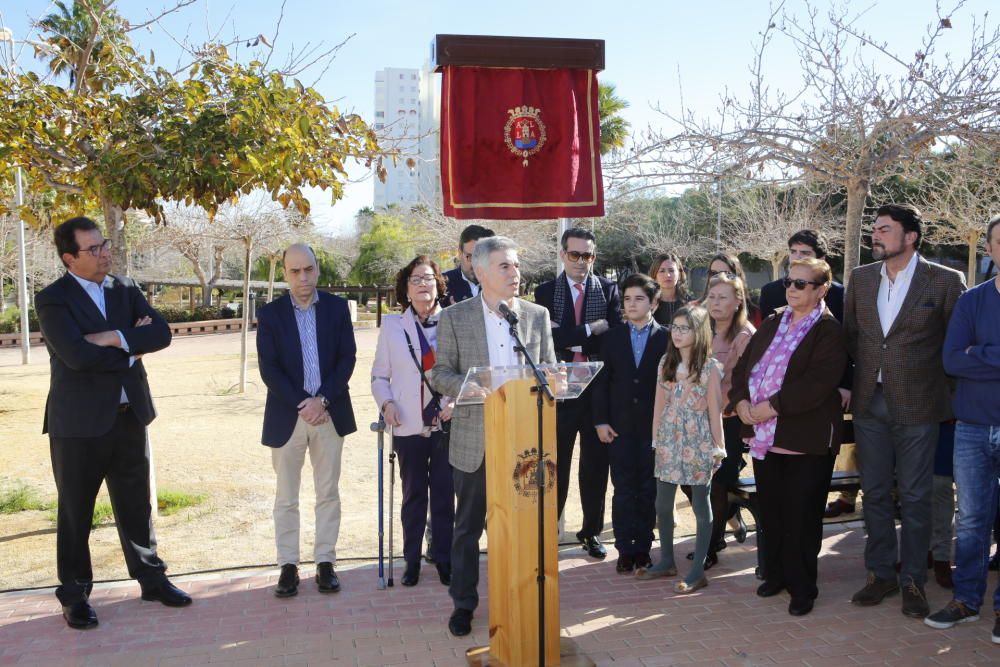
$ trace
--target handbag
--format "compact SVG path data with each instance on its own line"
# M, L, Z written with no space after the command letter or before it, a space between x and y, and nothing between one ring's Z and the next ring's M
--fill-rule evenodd
M424 370L415 353L415 351L407 331L403 329L410 355L415 364L423 382L432 395L432 401L436 404L435 413L440 416L441 409L441 400L442 394L434 389L430 384L427 378ZM442 435L441 442L444 447L448 447L450 436L450 421L444 421L439 419L439 428Z

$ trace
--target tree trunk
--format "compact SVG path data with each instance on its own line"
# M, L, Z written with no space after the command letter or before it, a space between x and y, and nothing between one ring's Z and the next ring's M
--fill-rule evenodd
M772 256L770 261L772 270L771 278L773 282L781 277L781 269L785 259L784 254L777 254ZM748 290L750 285L745 285L744 289Z
M129 255L125 230L125 217L123 209L106 198L102 198L102 207L104 212L106 229L106 236L112 243L112 273L123 276L130 276L130 268Z
M269 281L267 295L267 302L270 303L273 299L273 289L275 280L276 266L278 259L275 255L270 258L269 275Z
M241 341L240 370L239 393L245 393L246 387L247 365L247 347L250 324L250 279L252 264L252 240L248 239L244 241L245 247L244 279L243 284L243 301L242 314Z
M852 271L860 264L860 257L862 222L863 214L869 190L869 181L865 179L852 179L847 187L847 211L845 229L844 271L843 280L845 286L849 283Z
M979 236L979 232L970 232L967 240L968 244L968 256L967 279L967 284L970 288L976 284L977 270L977 256Z
M6 312L7 306L6 301L4 295L4 288L5 280L4 276L0 273L0 313Z

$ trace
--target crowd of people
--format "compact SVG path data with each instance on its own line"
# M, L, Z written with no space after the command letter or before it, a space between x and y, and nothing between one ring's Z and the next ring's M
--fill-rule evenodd
M855 496L826 501L849 414L863 498L865 580L851 603L871 607L900 592L902 613L939 629L978 619L985 593L1000 482L1000 276L967 291L963 275L920 255L923 220L914 207L888 203L877 210L871 230L873 263L856 268L844 286L834 281L822 234L804 229L790 237L787 275L764 286L755 305L739 258L725 253L711 258L701 296L694 295L679 255L658 255L647 274L630 274L619 284L595 274L596 238L588 228L569 228L560 239L563 271L524 300L516 243L476 224L462 231L456 269L443 273L431 256L419 255L399 270L394 291L403 312L383 318L371 374L371 393L391 433L402 482L403 586L419 585L423 549L455 604L447 626L456 637L469 634L478 604L479 546L487 513L483 406L454 404L469 367L522 365L524 357L501 310L512 310L528 354L539 363L602 361L603 368L581 397L557 402L556 427L558 513L564 514L570 483L570 463L579 440L579 488L583 517L576 538L589 558L604 560L605 497L610 479L616 572L644 581L678 577L671 590L682 596L706 587L731 523L737 541L746 539L746 526L729 498L749 457L756 482L759 528L767 537L757 596L789 594L788 613L808 615L817 599L823 518L855 509ZM139 581L143 599L184 607L192 599L167 579L150 520L148 457L144 431L155 415L141 358L170 345L170 329L132 281L111 275L109 246L94 221L75 217L56 228L55 245L68 272L37 295L35 302L53 368L45 422L59 497L57 544L58 595L67 624L80 629L96 626L88 541L95 496L106 479L130 576ZM258 310L257 346L260 372L267 389L262 442L271 448L276 487L273 517L279 575L275 596L294 597L299 587L299 485L306 451L312 464L316 492L315 579L319 592L337 593L336 549L341 513L339 477L344 438L357 429L348 384L355 367L356 347L347 302L317 289L318 265L310 247L294 243L282 258L289 293ZM676 489L688 495L696 522L694 547L682 577L674 553ZM932 614L925 591L930 564L940 585L953 586L953 600ZM1000 216L986 225L986 251L1000 264ZM1000 645L1000 591L997 587L992 641ZM959 503L952 572L952 522L955 515L953 481ZM654 528L658 528L659 559L653 563Z

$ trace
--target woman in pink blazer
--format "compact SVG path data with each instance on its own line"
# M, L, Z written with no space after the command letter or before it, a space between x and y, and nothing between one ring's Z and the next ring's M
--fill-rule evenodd
M372 393L387 425L392 426L392 446L398 458L403 494L401 513L406 567L401 582L403 586L415 586L419 580L422 542L426 526L428 503L431 511L431 557L436 564L441 584L449 585L451 573L450 556L454 519L454 495L451 469L448 458L446 431L454 403L433 391L426 381L434 364L437 338L438 299L445 289L444 279L437 264L429 256L421 255L415 258L396 275L396 294L398 302L404 306L403 314L383 316L372 371Z

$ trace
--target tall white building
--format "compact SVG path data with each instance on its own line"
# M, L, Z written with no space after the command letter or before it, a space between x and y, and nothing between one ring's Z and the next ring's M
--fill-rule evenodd
M420 164L416 154L420 134L420 70L407 68L387 68L375 73L375 127L385 148L397 148L402 153L394 166L391 160L385 160L387 174L385 184L374 178L374 206L376 210L394 203L404 209L420 201L417 187Z
M375 72L375 128L384 147L397 149L401 152L394 166L391 160L384 162L387 172L386 183L374 179L374 206L376 210L394 204L404 209L420 202L432 207L439 207L441 202L439 150L439 116L440 80L427 61L423 69L389 68Z

